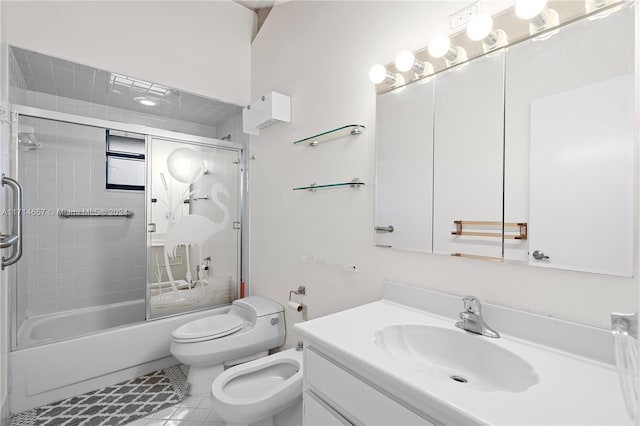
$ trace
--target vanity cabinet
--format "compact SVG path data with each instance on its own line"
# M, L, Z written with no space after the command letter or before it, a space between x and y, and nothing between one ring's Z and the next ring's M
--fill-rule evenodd
M304 425L397 425L422 425L431 426L435 425L412 409L402 404L377 386L360 377L338 362L314 348L304 345Z
M311 391L305 391L303 395L303 424L306 426L336 426L351 425L351 423L343 417L329 405L318 396Z

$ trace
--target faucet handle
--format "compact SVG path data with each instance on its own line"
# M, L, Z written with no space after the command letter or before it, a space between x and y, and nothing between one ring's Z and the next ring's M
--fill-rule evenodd
M480 315L481 309L481 304L479 300L474 296L467 296L462 299L464 303L464 309L468 312L475 313L473 314Z

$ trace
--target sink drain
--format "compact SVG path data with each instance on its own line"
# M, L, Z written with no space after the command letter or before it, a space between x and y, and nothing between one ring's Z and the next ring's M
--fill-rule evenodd
M467 383L467 379L466 379L463 377L455 375L453 375L449 377L451 378L451 379L459 383Z

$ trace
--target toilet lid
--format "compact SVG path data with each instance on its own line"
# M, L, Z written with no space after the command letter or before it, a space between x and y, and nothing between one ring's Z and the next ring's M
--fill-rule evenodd
M182 341L191 341L215 339L229 335L243 328L244 323L241 318L235 315L226 314L215 315L190 322L180 327L173 331L172 335L174 339Z

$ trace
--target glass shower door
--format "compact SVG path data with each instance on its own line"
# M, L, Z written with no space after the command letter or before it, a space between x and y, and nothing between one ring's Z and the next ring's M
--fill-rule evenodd
M11 270L14 295L14 347L18 349L84 335L115 327L141 322L145 320L146 270L145 190L112 190L107 187L108 177L114 176L113 165L107 162L105 142L111 129L32 116L20 115L17 124L17 139L14 144L16 175L24 187L23 232L23 259Z
M237 296L240 277L240 197L241 189L240 150L151 137L148 155L150 160L147 179L148 185L149 253L148 318L156 318L230 303Z

